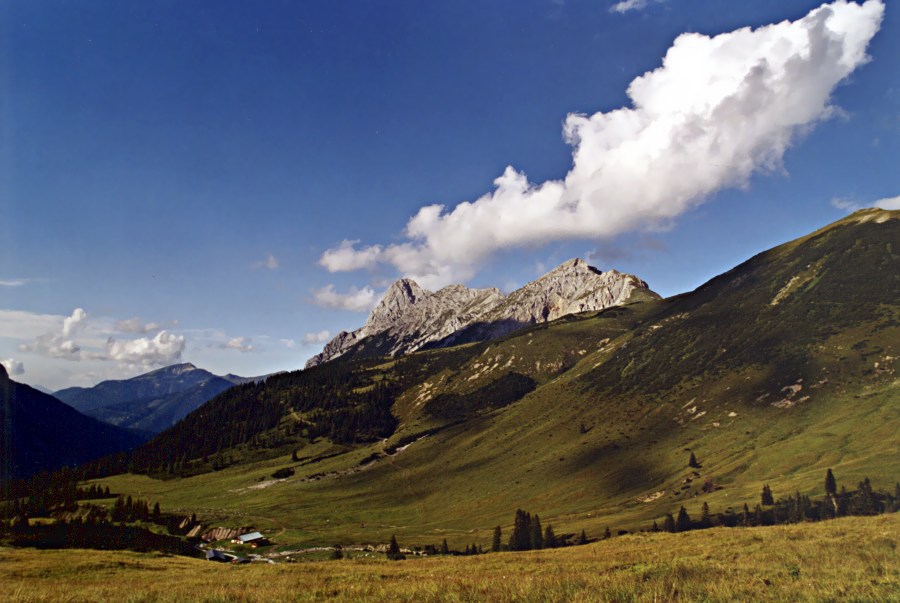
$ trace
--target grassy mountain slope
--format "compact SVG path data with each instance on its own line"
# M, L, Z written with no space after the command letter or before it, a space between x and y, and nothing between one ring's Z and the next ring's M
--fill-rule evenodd
M390 535L487 543L494 524L508 525L517 507L537 512L561 532L583 528L596 535L607 525L628 528L643 526L684 504L694 514L705 501L716 511L757 502L762 485L769 483L779 496L796 490L819 496L826 467L834 468L840 482L852 487L866 475L879 487L889 488L900 476L900 403L894 360L900 353L900 212L865 210L809 235L759 255L688 294L665 300L636 303L520 331L500 340L414 354L398 359L336 362L291 376L307 388L291 390L271 379L252 396L234 397L228 404L252 408L263 391L271 423L225 452L233 466L220 471L166 482L139 476L115 477L114 488L159 496L168 507L200 510L212 520L239 524L249 519L289 540L321 543L384 540ZM334 406L327 395L329 379L358 396L377 387L387 390L398 424L386 441L344 440L340 443L290 426L315 421L313 408ZM220 396L149 446L161 454L177 438L199 437L226 405ZM278 467L293 466L297 475L282 482L261 481ZM687 467L690 450L701 460L700 469ZM365 400L346 398L350 407L365 409ZM207 465L200 461L187 464L197 471Z

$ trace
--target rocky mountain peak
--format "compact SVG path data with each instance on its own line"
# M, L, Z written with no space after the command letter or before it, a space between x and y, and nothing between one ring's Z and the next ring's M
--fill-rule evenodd
M413 280L408 278L403 278L393 283L387 290L383 298L372 312L366 324L367 330L379 331L389 327L411 306L422 300L428 293Z
M414 280L403 278L392 284L363 327L352 332L342 332L326 345L322 353L309 360L307 368L340 356L367 338L377 337L379 353L400 354L411 352L426 346L439 347L469 341L496 338L525 325L553 320L567 314L601 309L626 302L637 289L644 290L651 296L655 296L639 278L612 270L603 272L591 266L581 258L573 258L555 268L540 278L505 296L497 289L472 289L459 284L449 285L434 293L421 288Z

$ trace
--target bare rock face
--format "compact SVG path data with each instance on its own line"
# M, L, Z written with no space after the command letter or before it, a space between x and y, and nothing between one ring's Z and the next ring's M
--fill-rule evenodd
M634 276L613 270L602 272L580 259L572 259L542 277L505 296L497 289L470 289L461 285L451 285L433 293L423 289L411 279L399 279L388 290L363 327L353 332L342 332L326 345L322 353L310 359L305 367L314 366L340 356L365 339L377 335L387 346L384 351L392 355L408 353L426 347L441 347L463 342L495 338L527 325L554 320L568 314L602 309L624 303L638 290L657 297L643 281Z

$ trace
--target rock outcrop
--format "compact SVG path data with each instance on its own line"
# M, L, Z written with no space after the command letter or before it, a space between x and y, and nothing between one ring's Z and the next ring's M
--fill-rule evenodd
M497 289L471 289L461 285L450 285L436 292L429 292L410 279L397 280L388 290L363 327L352 332L341 332L324 347L323 352L310 359L305 365L309 368L338 357L366 340L373 341L376 336L378 353L394 355L407 353L429 347L442 347L465 342L492 339L527 325L551 321L569 314L602 309L627 302L638 291L657 298L645 282L634 276L613 270L602 272L579 258L566 262L542 277L505 296Z

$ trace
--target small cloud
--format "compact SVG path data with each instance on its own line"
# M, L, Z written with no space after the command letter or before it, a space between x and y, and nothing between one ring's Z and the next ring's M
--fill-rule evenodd
M81 348L75 342L73 338L76 333L84 328L88 314L81 308L76 308L70 316L64 318L61 331L46 333L37 337L29 344L19 344L19 351L39 353L44 356L77 361L82 359Z
M839 198L833 198L830 203L834 207L839 210L844 211L849 214L861 209L861 205L855 202L851 201L847 199Z
M253 264L253 268L258 269L265 268L269 270L274 270L278 268L280 264L278 259L274 255L270 253L265 260L258 261Z
M181 359L181 355L185 348L185 337L161 331L151 338L146 337L129 340L119 341L109 337L105 356L97 355L92 355L92 358L103 360L111 360L132 366L163 366L175 363Z
M246 353L251 351L254 349L251 343L253 341L249 338L241 337L236 337L221 345L222 349L235 349L242 353Z
M293 339L284 338L286 339L279 339L279 342L288 348L294 348L296 345L296 341Z
M25 371L24 364L20 361L11 358L0 361L0 362L5 368L7 372L10 376L22 375Z
M0 286L5 287L18 287L24 285L26 281L19 279L15 279L11 280L0 280Z
M620 14L635 10L641 10L648 7L651 3L660 3L666 0L621 0L611 7L610 12L620 13Z
M76 308L70 317L65 318L63 324L62 335L69 337L82 328L88 316L86 311L81 308Z
M317 333L308 333L304 335L303 342L305 344L311 344L324 343L330 340L331 338L330 332L328 330L324 330Z
M353 287L346 293L339 293L335 291L334 286L329 284L325 287L313 291L314 298L314 302L322 307L339 309L358 312L366 312L372 309L380 298L374 290L369 287L365 287L360 289Z
M124 333L146 334L162 330L162 327L159 323L151 322L144 324L139 318L135 317L127 320L121 320L116 322L115 327L116 331Z
M886 210L900 210L900 195L892 198L886 198L878 200L874 204L875 207Z
M359 240L344 240L335 248L326 250L322 255L318 263L330 272L352 271L364 268L370 268L381 260L382 248L379 244L359 249L354 248Z

